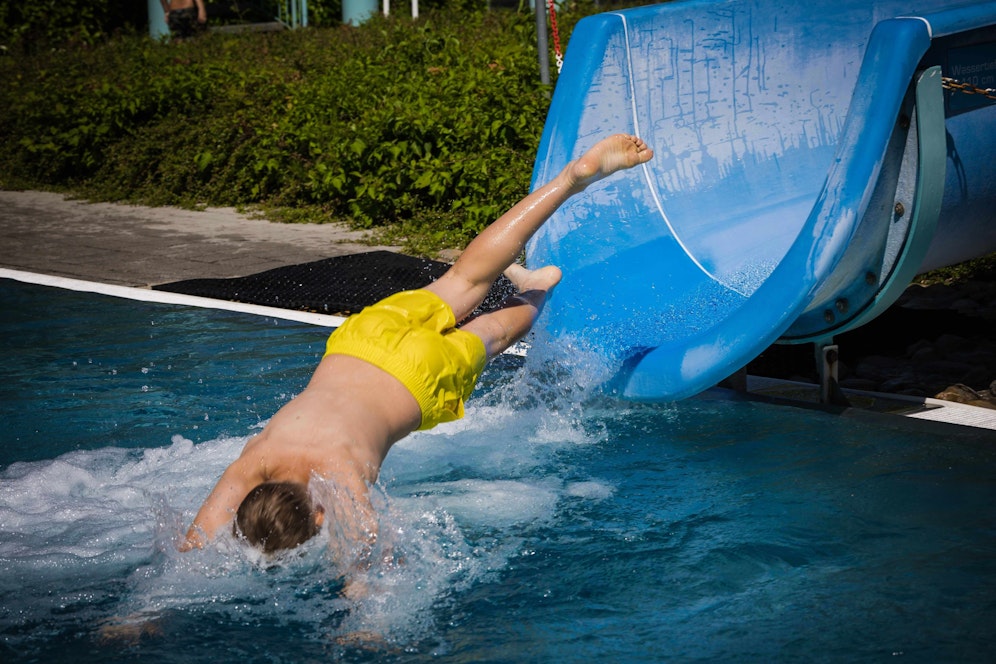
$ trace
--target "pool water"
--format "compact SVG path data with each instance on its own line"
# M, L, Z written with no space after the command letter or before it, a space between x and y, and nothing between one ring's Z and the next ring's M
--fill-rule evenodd
M304 387L324 345L327 329L257 316L137 302L0 281L4 362L0 364L0 661L389 661L407 662L746 661L992 661L996 653L996 443L991 436L889 419L870 420L710 396L673 404L632 404L597 395L587 387L598 366L540 343L527 360L504 358L490 367L463 420L412 435L392 450L375 493L384 537L394 553L367 572L368 596L355 601L344 599L334 566L318 538L294 554L269 564L227 539L204 551L180 555L172 545L224 468L274 411Z

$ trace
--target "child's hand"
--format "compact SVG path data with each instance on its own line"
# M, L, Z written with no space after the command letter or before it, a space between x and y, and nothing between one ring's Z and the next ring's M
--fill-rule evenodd
M130 617L126 619L113 618L101 626L99 630L100 641L105 644L113 643L127 645L137 645L145 636L150 638L162 636L162 629L158 619L146 619L139 617Z

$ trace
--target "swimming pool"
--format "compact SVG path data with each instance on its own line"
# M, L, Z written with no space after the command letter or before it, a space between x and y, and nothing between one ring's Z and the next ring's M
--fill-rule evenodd
M705 398L673 404L632 404L586 393L585 367L554 357L505 358L490 369L464 420L414 435L395 446L384 467L377 498L398 562L370 570L371 597L352 604L339 597L336 576L317 541L277 565L265 565L234 544L181 556L170 546L223 469L274 410L303 388L322 351L327 329L270 318L118 299L0 281L5 362L0 365L0 418L0 658L4 661L329 661L767 661L878 661L896 654L908 661L991 661L996 652L991 636L996 617L996 451L991 434L924 428L897 418L870 421L745 401ZM152 628L138 641L101 639L101 626L123 616Z

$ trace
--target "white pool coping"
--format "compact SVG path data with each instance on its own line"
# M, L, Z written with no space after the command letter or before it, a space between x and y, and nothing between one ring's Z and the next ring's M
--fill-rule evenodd
M190 306L209 309L224 310L305 323L327 328L336 328L347 319L341 316L313 313L266 306L249 304L135 287L130 287L0 268L0 277L37 285L48 286L81 292L86 292L147 302ZM509 355L525 356L528 349L528 343L520 341L504 352Z
M255 305L149 289L106 284L82 280L0 268L0 277L37 285L49 286L82 292L87 292L154 303L184 305L202 308L223 310L295 321L326 327L337 327L345 321L344 317Z
M964 404L930 398L925 398L924 402L933 408L916 413L910 413L907 417L923 420L934 421L992 430L996 430L996 410Z

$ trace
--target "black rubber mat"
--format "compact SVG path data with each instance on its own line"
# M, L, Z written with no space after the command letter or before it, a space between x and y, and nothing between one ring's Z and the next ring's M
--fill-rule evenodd
M326 314L349 315L396 292L422 287L439 278L450 266L446 263L412 257L387 251L373 251L273 269L243 277L220 279L192 279L156 286L154 289L209 298ZM495 309L515 288L502 276L492 288L480 311Z

